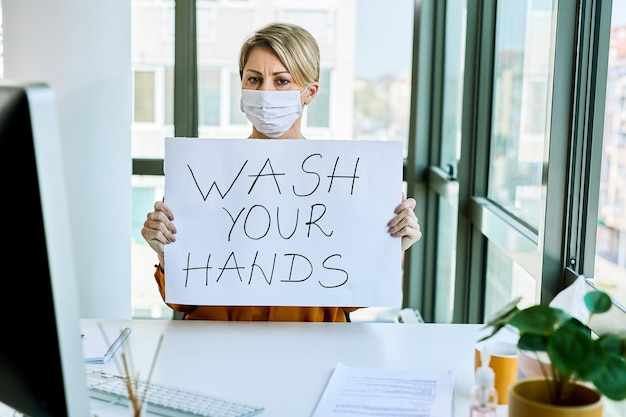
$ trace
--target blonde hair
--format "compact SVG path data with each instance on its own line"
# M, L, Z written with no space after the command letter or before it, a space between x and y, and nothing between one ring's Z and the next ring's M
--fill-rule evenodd
M305 86L311 82L319 81L320 69L320 56L319 47L314 37L305 29L295 24L283 23L273 23L263 27L252 34L244 41L240 51L239 62L240 78L243 74L243 69L253 48L257 46L267 46L274 52L298 85Z

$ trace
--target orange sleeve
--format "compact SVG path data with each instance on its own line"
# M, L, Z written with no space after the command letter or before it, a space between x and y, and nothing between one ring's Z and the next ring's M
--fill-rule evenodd
M173 304L165 302L165 275L163 269L157 264L154 275L159 291L164 302L172 309L185 314L185 319L208 320L261 321L293 321L318 322L322 321L333 322L346 322L346 314L359 309L359 307L314 307L254 306L200 306Z
M190 305L184 305L168 303L166 302L165 291L165 276L164 271L160 265L156 265L156 269L154 275L161 297L165 303L167 305L174 310L187 314L193 311L197 307Z

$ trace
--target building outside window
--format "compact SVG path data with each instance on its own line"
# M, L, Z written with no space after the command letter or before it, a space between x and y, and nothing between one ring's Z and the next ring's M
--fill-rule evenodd
M623 134L626 130L626 109L623 104L626 100L626 3L613 0L613 6L607 84L607 95L605 111L605 125L604 129L599 202L594 280L600 287L610 292L614 300L626 307L626 145Z

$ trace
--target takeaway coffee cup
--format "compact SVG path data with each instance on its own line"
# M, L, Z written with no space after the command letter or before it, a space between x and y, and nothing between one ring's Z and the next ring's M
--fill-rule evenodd
M495 376L495 386L498 396L498 404L508 404L509 388L511 384L517 380L518 364L518 349L515 343L499 341L486 341L475 345L474 368L475 372L481 365L481 350L487 348L490 355L490 359L489 366L493 369Z

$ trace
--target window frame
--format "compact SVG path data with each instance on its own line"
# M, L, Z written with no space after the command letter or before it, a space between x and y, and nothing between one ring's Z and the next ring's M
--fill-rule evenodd
M490 117L496 0L467 0L467 15L461 152L472 157L461 159L455 176L437 166L440 152L437 141L440 131L443 86L442 77L446 2L435 0L415 0L409 146L404 172L408 194L420 202L415 210L424 230L423 240L406 252L404 263L404 307L418 308L427 322L434 314L436 242L437 202L438 196L457 198L459 206L454 307L453 322L479 323L484 321L485 251L490 231L482 226L488 216L508 225L523 243L539 249L536 257L541 283L540 302L547 303L559 291L580 276L593 277L602 143L610 31L612 0L557 1L556 15L557 27L554 72L560 74L551 93L550 160L544 174L548 189L546 196L546 212L539 231L534 231L497 209L486 200L486 169ZM198 136L195 17L195 2L176 1L176 49L175 84L186 88L175 88L175 136ZM133 160L133 175L163 175L163 159L137 159ZM594 324L600 330L618 326L626 327L626 311L615 307L605 320L596 317ZM503 248L514 261L515 253ZM594 289L593 279L589 278L588 287Z

